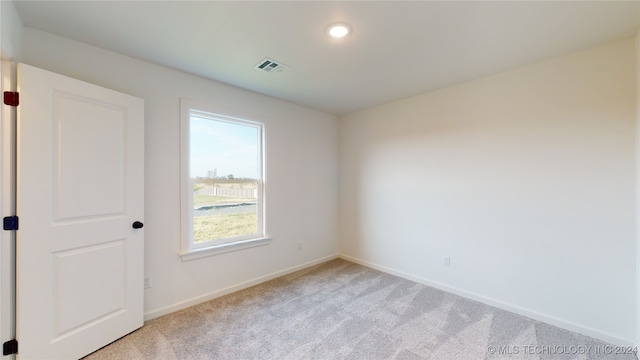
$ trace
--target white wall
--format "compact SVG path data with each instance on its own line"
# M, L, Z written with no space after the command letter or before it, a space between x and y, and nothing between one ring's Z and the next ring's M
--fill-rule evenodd
M635 143L636 118L634 40L630 39L344 116L340 120L340 251L345 257L451 291L615 343L632 344L636 339ZM451 256L451 267L443 267L444 256Z
M23 26L20 18L14 6L12 1L4 0L0 2L0 53L2 60L7 60L20 59L22 54L22 32Z
M24 54L26 63L143 98L145 102L145 274L152 276L153 287L145 291L145 310L148 318L221 294L275 274L335 256L337 252L337 117L265 96L144 62L36 30L24 28ZM265 121L266 130L266 201L267 233L275 240L270 245L183 262L178 255L180 245L179 98L186 98L213 105L239 115ZM296 244L303 241L303 249L299 251Z

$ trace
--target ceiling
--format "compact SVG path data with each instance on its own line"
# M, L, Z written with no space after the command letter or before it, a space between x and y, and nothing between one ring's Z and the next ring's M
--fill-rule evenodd
M371 1L198 1L13 1L25 26L45 31L133 57L251 90L329 113L340 115L467 81L488 75L614 41L634 37L640 26L640 2L636 1L508 1ZM347 22L353 29L352 35L340 40L330 39L325 33L326 26L337 21ZM282 73L265 73L253 67L267 56L290 66Z

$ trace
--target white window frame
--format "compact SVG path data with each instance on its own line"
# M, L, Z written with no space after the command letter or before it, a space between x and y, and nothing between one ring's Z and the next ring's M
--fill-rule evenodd
M180 255L183 261L235 251L270 244L272 239L265 236L266 230L264 220L264 174L264 163L265 159L264 152L265 127L264 123L222 113L213 106L185 99L180 99L181 147L181 248ZM192 113L203 117L235 124L252 126L258 128L258 169L259 179L257 179L257 234L253 234L204 242L197 244L193 242L193 187L190 177L190 122Z

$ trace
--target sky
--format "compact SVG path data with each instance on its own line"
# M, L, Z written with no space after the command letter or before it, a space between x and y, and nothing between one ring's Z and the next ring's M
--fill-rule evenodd
M207 172L216 169L219 177L225 177L231 174L236 178L257 178L258 168L258 128L253 126L236 124L226 122L191 116L190 125L190 178L209 176Z

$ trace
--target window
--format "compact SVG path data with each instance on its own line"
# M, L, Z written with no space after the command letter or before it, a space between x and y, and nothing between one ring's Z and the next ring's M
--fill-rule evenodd
M271 240L264 237L264 222L263 201L264 195L263 172L263 124L253 121L216 113L209 106L181 100L182 176L182 256L184 260L266 244Z

